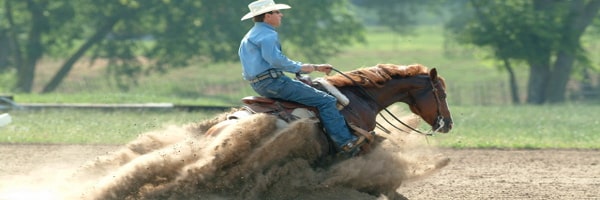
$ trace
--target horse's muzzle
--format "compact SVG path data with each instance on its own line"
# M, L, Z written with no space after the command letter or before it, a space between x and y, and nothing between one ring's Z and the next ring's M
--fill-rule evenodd
M452 119L444 118L446 119L441 119L440 122L436 123L433 128L435 130L437 130L437 132L444 133L448 133L453 127L453 123Z

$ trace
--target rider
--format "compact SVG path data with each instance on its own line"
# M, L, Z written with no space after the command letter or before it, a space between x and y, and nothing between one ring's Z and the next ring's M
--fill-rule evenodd
M255 23L242 40L238 51L243 70L243 78L249 82L254 90L260 95L267 97L297 102L306 105L316 107L319 111L321 121L326 131L342 152L354 154L359 151L358 147L364 143L366 138L354 136L350 131L343 116L337 109L336 105L337 99L329 94L316 89L297 80L292 79L284 75L283 71L294 73L309 73L317 71L329 74L333 67L328 64L307 64L292 60L286 57L281 50L278 34L275 28L279 27L283 15L279 10L292 8L285 4L277 4L272 0L257 0L248 5L250 12L241 18L242 21L251 18Z

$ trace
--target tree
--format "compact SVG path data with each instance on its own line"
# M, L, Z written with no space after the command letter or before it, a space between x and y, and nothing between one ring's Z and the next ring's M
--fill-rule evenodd
M458 41L490 48L497 59L505 62L507 70L512 73L510 61L522 61L529 65L529 74L527 97L527 103L536 104L561 102L565 100L566 85L573 71L573 67L576 63L587 64L587 58L581 44L580 39L586 29L598 15L600 7L600 1L588 0L495 0L491 1L471 0L466 3L465 10L459 11L447 25L448 30L453 33Z
M375 13L377 25L385 26L398 33L410 33L410 27L416 25L418 22L420 14L428 12L432 12L440 14L441 7L444 6L444 0L404 0L400 1L396 0L352 0L353 4L360 7Z
M93 59L103 58L109 60L109 70L119 85L126 89L128 83L124 81L149 72L163 72L175 67L184 67L197 60L224 61L232 61L237 59L237 49L242 36L252 25L251 21L240 22L241 16L248 12L247 4L252 1L226 0L206 0L202 1L190 0L131 0L109 1L83 0L78 1L60 0L30 0L22 1L0 0L4 7L0 21L0 31L6 32L12 46L10 63L18 71L18 82L15 90L31 93L37 63L44 56L66 59L64 63L41 92L52 92L57 88L76 62L85 57ZM285 12L287 17L284 22L289 24L280 30L286 35L286 41L301 48L296 48L295 52L314 61L320 61L335 53L343 46L362 39L362 27L347 10L347 2L342 0L323 1L315 0L304 1L294 0L288 2L295 8Z

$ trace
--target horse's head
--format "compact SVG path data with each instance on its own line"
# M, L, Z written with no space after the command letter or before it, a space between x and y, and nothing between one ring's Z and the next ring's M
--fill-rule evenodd
M411 97L408 103L412 112L422 117L427 123L431 125L433 129L439 132L446 133L450 131L453 125L452 119L446 99L445 83L443 79L437 75L437 70L434 68L430 70L428 81L423 87L419 87L409 93Z
M453 123L446 99L445 83L442 77L438 77L436 68L429 70L425 66L418 64L403 66L392 64L377 64L379 65L349 72L327 78L328 82L339 88L343 88L346 86L359 86L347 88L349 93L360 94L366 95L368 98L361 97L361 95L355 96L351 102L355 102L356 107L355 112L376 116L381 110L396 102L403 102L409 105L412 112L418 115L425 121L432 126L433 130L446 133L452 129ZM375 102L364 102L364 99L370 99ZM376 123L375 118L371 127L374 127ZM377 107L369 106L367 105L376 105ZM356 103L362 101L362 103Z

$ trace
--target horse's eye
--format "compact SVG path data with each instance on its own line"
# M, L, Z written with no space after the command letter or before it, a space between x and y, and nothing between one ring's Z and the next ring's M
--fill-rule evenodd
M447 95L445 92L443 93L441 93L440 96L441 99L446 99Z

